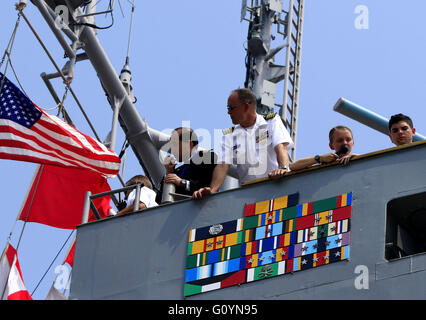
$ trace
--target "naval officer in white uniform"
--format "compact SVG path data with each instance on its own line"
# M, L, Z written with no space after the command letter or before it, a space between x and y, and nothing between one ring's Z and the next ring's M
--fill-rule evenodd
M293 142L289 134L285 128L279 116L274 114L263 116L256 113L256 98L252 91L248 89L237 89L232 92L228 99L228 112L235 127L225 130L222 139L220 147L217 151L218 157L218 163L214 171L210 187L201 188L193 194L193 198L197 199L209 194L217 192L224 181L231 164L236 164L240 183L263 177L268 177L272 179L278 178L284 176L289 171L289 161L288 150L293 146Z

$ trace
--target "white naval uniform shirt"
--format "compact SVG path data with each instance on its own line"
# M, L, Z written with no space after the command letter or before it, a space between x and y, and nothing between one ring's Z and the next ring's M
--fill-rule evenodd
M278 168L277 156L274 147L281 143L287 143L287 150L293 147L293 142L281 119L278 115L269 120L265 120L263 116L257 114L256 122L253 126L244 128L239 125L236 125L233 132L228 134L223 135L220 147L217 152L218 156L218 163L236 164L240 183L262 177L266 177L272 171Z

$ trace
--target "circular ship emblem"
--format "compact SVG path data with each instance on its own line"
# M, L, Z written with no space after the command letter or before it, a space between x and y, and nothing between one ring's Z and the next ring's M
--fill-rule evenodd
M223 226L220 224L215 224L217 225L212 225L209 230L209 233L212 235L216 235L220 233L223 229Z

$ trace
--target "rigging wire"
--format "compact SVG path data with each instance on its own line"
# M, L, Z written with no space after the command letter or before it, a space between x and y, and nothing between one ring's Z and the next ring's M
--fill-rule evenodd
M74 233L75 230L72 230L63 244L59 250L59 251L53 259L52 261L43 275L30 295L33 296L35 292L36 291L43 280L52 266L54 262L55 262L59 255L62 251L73 233Z
M18 13L18 17L16 22L15 25L14 30L13 30L7 46L6 47L5 53L4 53L0 63L0 69L2 65L6 56L8 53L8 49L13 47L14 40L16 35L17 29L19 25L20 21L20 17L21 17L20 13Z
M123 18L124 18L124 14L121 4L120 0L118 0L119 7Z
M22 92L28 97L28 95L22 85L19 79L15 69L14 69L11 58L9 53L7 54L8 58L8 63L9 63L16 80ZM6 72L4 74L6 77ZM1 88L3 88L2 86ZM1 93L1 89L0 91Z
M13 67L11 63L10 54L12 51L13 46L20 20L21 15L19 11L18 16L17 21L16 21L14 29L11 36L9 40L9 42L5 50L4 54L0 63L0 70L6 56L8 57L6 65L4 72L3 71L4 76L2 79L0 86L0 92L2 92L3 87L8 66L10 64L13 71L14 71L16 77L16 74ZM21 84L18 82L21 87L22 88Z
M57 105L58 111L57 116L59 116L62 111L62 113L66 112L64 104L64 102L66 98L68 91L68 87L65 87L65 92L63 96L62 101Z
M65 110L66 111L64 106L64 102L66 98L68 91L68 87L65 87L65 92L61 101L60 100L56 106L51 108L47 108L39 107L39 108L44 110L45 111L51 111L57 109L58 109L58 112L56 116L60 116L58 115Z

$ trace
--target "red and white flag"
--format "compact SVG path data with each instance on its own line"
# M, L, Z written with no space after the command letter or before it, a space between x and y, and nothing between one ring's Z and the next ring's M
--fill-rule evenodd
M2 295L2 300L32 300L32 298L25 287L16 251L8 242L5 253L0 262L0 288Z
M120 158L103 144L84 134L60 119L43 111L37 106L22 92L0 72L1 89L0 98L0 158L55 165L65 167L74 167L88 169L98 172L107 177L115 177L120 169Z

